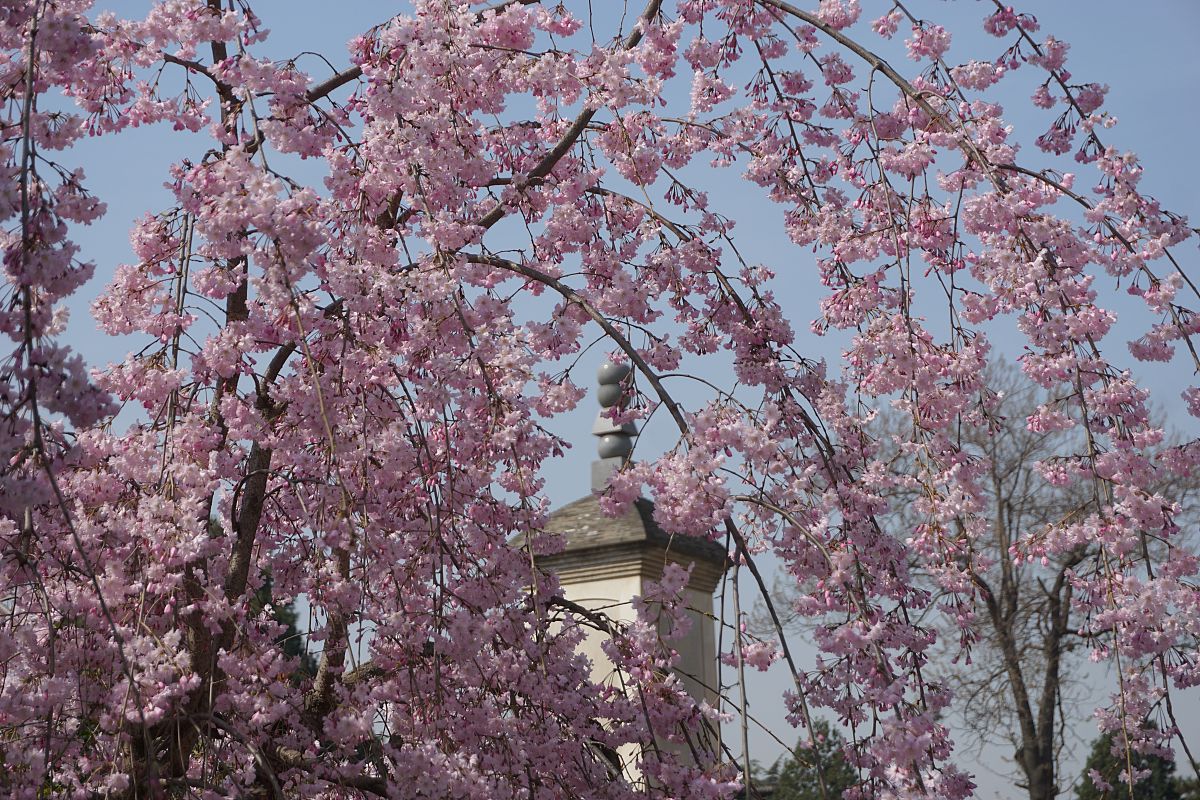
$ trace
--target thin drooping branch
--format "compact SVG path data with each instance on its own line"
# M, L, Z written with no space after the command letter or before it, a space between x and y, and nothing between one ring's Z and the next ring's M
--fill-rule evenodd
M570 151L596 115L598 108L588 108L579 114L557 142L526 175L516 180L514 187L517 193L523 192L525 188L548 176L561 159ZM623 50L632 50L642 40L645 28L660 14L662 0L650 0L640 16L641 24L629 33L622 45ZM506 216L509 210L503 202L499 202L475 223L479 228L489 229Z
M463 253L463 257L474 262L489 265L510 271L541 283L557 292L566 300L579 306L622 351L651 385L660 401L667 409L680 432L686 436L690 429L681 407L666 389L657 373L613 323L602 314L585 298L568 285L556 278L533 267L489 254Z

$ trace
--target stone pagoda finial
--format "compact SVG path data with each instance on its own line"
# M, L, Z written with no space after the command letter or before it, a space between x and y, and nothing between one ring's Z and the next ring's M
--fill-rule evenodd
M607 411L615 407L623 409L631 369L628 365L616 364L606 360L600 367L597 373L599 385L597 396L601 407L591 433L598 437L598 459L592 463L591 487L593 491L603 491L608 487L611 476L629 461L633 448L633 439L638 433L636 426L631 421L616 426Z

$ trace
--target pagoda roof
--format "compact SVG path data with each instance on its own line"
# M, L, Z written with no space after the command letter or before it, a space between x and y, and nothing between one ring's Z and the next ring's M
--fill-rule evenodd
M668 533L654 518L654 504L644 497L636 500L622 513L612 517L601 510L598 495L589 495L551 512L544 528L546 532L563 535L565 541L563 551L537 557L539 565L557 573L566 581L571 575L583 580L593 570L605 571L604 567L637 561L644 576L656 579L667 561L686 565L694 562L692 585L712 592L729 563L728 553L722 544L708 537Z

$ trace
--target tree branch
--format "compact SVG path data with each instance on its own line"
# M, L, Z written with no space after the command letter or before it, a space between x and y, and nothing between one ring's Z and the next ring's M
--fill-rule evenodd
M545 154L526 176L516 181L515 185L518 192L522 191L533 182L541 179L550 174L556 164L569 152L593 118L598 109L587 109L579 114L565 133L549 152ZM498 202L495 206L474 224L486 230L493 226L505 216L507 211L503 202ZM662 0L650 0L640 17L643 24L648 24L660 11ZM643 36L642 28L638 27L627 36L622 46L624 50L630 50L640 42Z

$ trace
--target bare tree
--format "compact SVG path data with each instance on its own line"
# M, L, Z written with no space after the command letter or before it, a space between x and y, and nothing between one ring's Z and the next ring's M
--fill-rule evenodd
M1042 471L1057 455L1084 447L1074 430L1032 431L1026 420L1042 406L1053 407L1056 399L1030 382L1014 364L1000 361L990 367L989 384L997 393L988 406L985 424L960 427L961 447L984 467L979 477L987 503L988 528L963 537L962 565L976 588L975 603L959 631L943 631L929 670L955 690L955 712L964 731L980 746L1012 745L1016 784L1032 800L1053 800L1070 788L1062 783L1062 757L1083 740L1070 731L1080 704L1089 698L1082 661L1095 630L1073 602L1075 587L1072 578L1100 568L1098 543L1082 543L1063 553L1036 558L1018 557L1014 548L1034 534L1102 510L1103 500L1088 480L1052 484ZM919 488L897 489L887 521L896 531L914 530L925 521L919 509ZM1181 507L1177 519L1195 519L1196 482L1174 483L1154 488ZM908 416L889 412L879 416L880 440L902 443ZM897 447L890 462L896 475L912 474L911 459ZM791 627L803 627L805 618L796 614L787 619ZM910 567L919 575L922 563L915 556ZM930 591L938 598L941 588L928 579ZM1145 545L1149 549L1166 546L1148 538ZM766 637L767 624L755 626Z
M1085 544L1044 562L1012 559L1010 550L1023 532L1056 524L1095 508L1099 504L1086 483L1053 486L1038 473L1037 464L1062 448L1071 432L1042 433L1029 431L1024 420L1048 399L1022 381L1013 367L999 366L995 370L1010 389L1000 401L995 428L975 428L964 434L974 449L987 458L987 493L991 506L991 536L980 541L976 555L992 561L991 569L971 571L983 609L975 628L978 644L972 669L951 671L962 701L958 706L966 727L982 740L1005 739L1014 746L1014 758L1030 800L1051 800L1060 793L1058 766L1066 739L1064 703L1070 694L1071 674L1065 663L1080 642L1075 637L1079 620L1072 620L1072 573L1092 554Z

